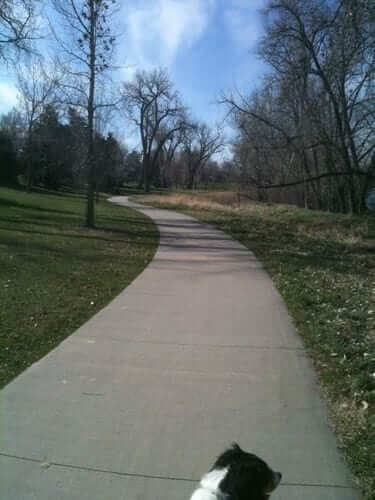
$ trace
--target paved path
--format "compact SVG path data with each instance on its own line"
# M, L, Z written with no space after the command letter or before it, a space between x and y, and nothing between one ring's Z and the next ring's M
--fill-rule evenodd
M352 500L358 498L349 475L338 454L334 438L327 423L327 414L316 387L311 367L280 298L258 261L241 245L224 234L189 217L173 212L148 208L142 210L158 223L161 233L160 247L151 265L119 296L47 356L27 370L0 392L0 499L8 500L188 500L198 478L208 469L214 457L233 441L258 454L283 473L283 484L273 496L273 500ZM125 198L115 198L118 203L127 204Z

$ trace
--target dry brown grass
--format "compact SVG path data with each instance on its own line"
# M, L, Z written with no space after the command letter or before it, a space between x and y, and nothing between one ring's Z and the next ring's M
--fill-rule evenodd
M215 199L214 197L208 196L202 193L193 194L178 193L174 194L171 194L167 196L163 195L153 195L145 197L137 197L137 201L146 201L151 204L156 203L162 203L165 205L169 205L172 207L183 206L195 209L202 209L221 210L230 211L234 209L233 205L226 203L223 198L219 198Z
M369 242L369 223L367 219L360 220L349 215L333 214L324 212L304 210L292 205L269 203L263 203L249 200L242 195L240 201L237 192L219 192L172 193L167 195L153 195L145 197L138 197L139 201L143 200L149 203L161 204L175 208L186 208L202 210L220 211L221 213L245 216L256 216L275 221L278 219L288 217L290 226L294 226L293 231L312 238L328 240L349 245L365 244L367 246L373 246L373 241Z

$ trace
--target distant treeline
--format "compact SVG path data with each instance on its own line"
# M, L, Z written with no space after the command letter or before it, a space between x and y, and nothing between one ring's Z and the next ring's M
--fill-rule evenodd
M22 180L27 186L40 185L52 189L58 189L63 186L84 186L87 178L87 122L73 108L69 108L67 120L62 121L56 108L48 103L33 126L32 134L28 136L20 113L14 110L0 118L0 149L1 161L0 180L2 184L15 184ZM97 189L113 191L126 180L125 170L129 173L138 167L134 163L139 162L139 154L129 153L116 139L111 133L105 136L99 133L95 133L95 156ZM128 169L123 168L126 162ZM133 161L133 166L128 164Z
M58 190L62 187L84 188L87 181L87 121L71 106L67 112L67 116L61 117L57 107L52 104L47 104L34 124L30 135L21 112L16 109L0 117L0 185L15 185L20 183L30 188L36 185ZM96 191L117 193L124 184L131 184L143 189L144 179L142 161L142 153L136 150L130 150L115 137L113 133L103 134L96 132L94 141L95 175ZM204 166L193 177L188 167L188 153L180 148L167 158L165 148L159 154L149 182L155 187L170 188L206 187L215 186L224 187L236 178L231 161L220 165L215 161L208 159ZM193 150L190 155L195 156Z

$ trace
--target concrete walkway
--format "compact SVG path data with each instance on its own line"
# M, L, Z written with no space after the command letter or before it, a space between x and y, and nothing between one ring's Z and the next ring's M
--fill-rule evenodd
M327 422L327 412L316 388L313 372L281 299L260 264L249 251L221 232L175 212L144 208L142 212L156 220L161 232L160 247L152 263L125 291L47 356L27 370L0 392L0 499L5 500L188 500L201 474L207 471L215 456L235 439L245 449L257 453L283 474L283 483L273 496L272 500L355 500L358 495L336 448L336 442ZM126 198L114 198L115 202L128 205Z

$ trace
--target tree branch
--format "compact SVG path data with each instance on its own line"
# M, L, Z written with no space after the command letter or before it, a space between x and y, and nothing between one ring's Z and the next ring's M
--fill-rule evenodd
M286 183L274 184L259 184L255 178L250 178L253 184L255 184L258 188L263 189L283 188L290 187L312 182L317 181L323 178L346 176L354 176L367 177L372 179L375 178L375 174L371 172L353 171L347 172L333 172L321 174L317 176Z

